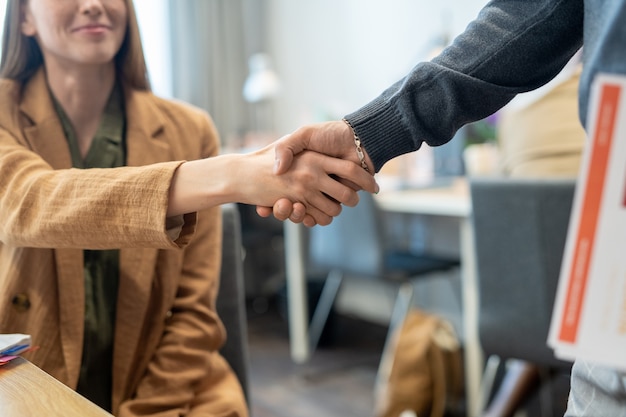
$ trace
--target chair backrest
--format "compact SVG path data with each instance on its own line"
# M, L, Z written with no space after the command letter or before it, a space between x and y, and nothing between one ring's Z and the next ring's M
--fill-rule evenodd
M566 364L555 358L552 350L547 345L547 338L567 232L575 185L575 179L476 179L470 181L480 302L479 315L479 331L481 344L486 354L495 354L502 357L522 359L539 364L560 366Z
M236 205L232 204L222 205L223 228L222 261L219 294L217 300L217 311L227 331L227 341L220 351L232 368L239 379L249 404L250 403L249 388L249 367L247 321L246 316L242 253L240 217Z
M380 217L380 211L372 194L365 192L359 192L360 202L354 207L343 206L342 213L333 219L332 224L325 226L317 226L309 230L309 262L315 267L326 269L341 269L344 273L364 276L381 277L384 265L384 249L385 239Z

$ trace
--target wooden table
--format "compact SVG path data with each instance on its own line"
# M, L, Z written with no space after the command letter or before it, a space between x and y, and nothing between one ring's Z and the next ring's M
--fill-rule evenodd
M113 416L88 400L23 358L18 358L0 368L0 416L5 417L112 417Z
M376 198L383 211L402 213L443 216L459 220L459 227L461 255L463 310L464 356L468 416L473 417L478 412L483 359L478 333L478 296L472 223L471 218L471 201L467 182L461 178L448 186L431 188L408 189L381 192ZM288 221L284 223L285 233L285 244L291 357L297 363L307 362L311 354L308 342L308 313L303 246L302 227Z

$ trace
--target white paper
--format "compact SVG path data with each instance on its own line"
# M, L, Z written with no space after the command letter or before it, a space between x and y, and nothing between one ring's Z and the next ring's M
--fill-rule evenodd
M580 173L577 184L548 342L555 350L555 354L564 359L581 358L617 368L626 370L626 77L611 75L598 75L593 85L589 109L588 126L589 140L585 149Z
M30 335L22 334L0 334L0 356L5 355L17 355L25 350L30 347L31 343L31 339Z

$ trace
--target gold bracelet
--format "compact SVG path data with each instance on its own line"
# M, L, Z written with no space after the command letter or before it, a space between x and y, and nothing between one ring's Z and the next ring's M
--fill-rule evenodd
M361 165L364 170L371 173L371 172L365 161L365 156L362 148L360 139L352 126L349 121L344 118L343 117L342 121L345 122L352 132L353 134L354 141L356 148L356 152L359 159Z

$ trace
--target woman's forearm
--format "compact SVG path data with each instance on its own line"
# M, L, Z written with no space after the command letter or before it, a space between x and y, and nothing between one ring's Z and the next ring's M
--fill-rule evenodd
M233 166L237 166L242 155L222 155L211 158L186 162L180 165L173 177L169 193L169 200L167 212L168 217L201 210L211 207L235 201L237 196L234 192L236 179L231 171Z
M261 150L247 154L230 154L184 163L178 168L173 178L169 193L168 216L178 215L226 203L237 202L254 205L271 206L279 199L286 198L293 202L302 202L309 212L320 217L338 215L341 210L340 204L354 206L358 201L358 195L354 189L335 180L334 176L351 180L357 188L374 192L375 184L372 176L354 163L311 152L306 152L298 156L289 171L281 175L273 174L274 156L274 149L272 145Z

